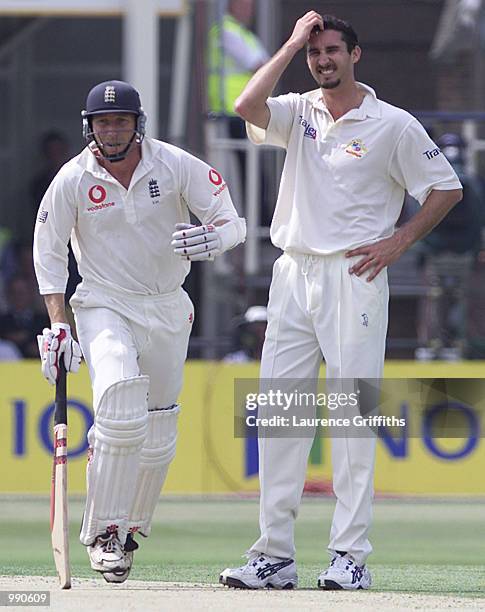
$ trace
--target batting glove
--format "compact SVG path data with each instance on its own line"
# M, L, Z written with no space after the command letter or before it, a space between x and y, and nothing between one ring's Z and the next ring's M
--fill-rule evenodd
M79 371L82 354L79 344L72 338L69 324L57 323L53 323L52 329L44 328L42 335L38 335L37 338L41 360L41 369L44 376L51 385L55 384L57 380L59 372L59 360L63 354L66 371L75 373Z
M187 224L176 224L175 228L176 230L172 237L172 245L176 254L187 260L191 261L212 260L217 256L229 249L244 241L246 233L245 220L238 218L219 226L209 225L198 226Z

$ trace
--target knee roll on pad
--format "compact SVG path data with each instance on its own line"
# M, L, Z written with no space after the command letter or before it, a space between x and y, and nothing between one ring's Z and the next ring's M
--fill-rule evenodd
M148 416L148 433L140 457L140 467L133 506L130 514L129 525L130 530L140 532L146 536L150 533L153 514L163 485L167 475L169 466L175 455L177 435L177 421L181 406L175 405L169 409L155 410L150 410Z
M95 418L95 422L88 435L92 450L87 470L87 502L80 537L81 542L86 545L91 544L97 535L105 532L107 528L117 528L120 541L124 543L128 530L128 517L133 501L139 468L141 451L147 435L148 417L147 399L149 382L148 376L137 376L118 381L106 389L99 402Z

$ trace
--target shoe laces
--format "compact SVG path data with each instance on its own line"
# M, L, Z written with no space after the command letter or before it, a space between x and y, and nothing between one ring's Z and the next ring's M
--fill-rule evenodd
M259 554L255 556L255 557L252 561L251 565L254 567L257 567L263 563L267 562L266 556Z
M352 578L352 583L354 584L360 581L364 577L365 564L359 567L348 553L344 555L338 555L333 558L330 565L335 568L342 571L350 571Z
M247 566L257 567L259 565L263 563L268 562L268 557L264 554L256 551L248 552L247 552L242 556L247 558Z
M280 564L284 567L288 563L285 563L289 560L272 557L268 555L263 553L255 552L250 555L247 563L246 567L252 567L258 572L262 571L270 566L274 566Z
M337 555L332 559L330 564L331 566L341 570L347 570L352 569L355 564L351 557L347 554L345 555Z
M119 541L116 533L111 534L106 534L106 536L100 536L99 539L101 542L101 547L104 553L114 553L119 552L121 545Z
M249 568L251 567L256 568L262 564L268 561L267 557L262 553L255 551L248 551L241 556L247 559L246 563L244 567Z

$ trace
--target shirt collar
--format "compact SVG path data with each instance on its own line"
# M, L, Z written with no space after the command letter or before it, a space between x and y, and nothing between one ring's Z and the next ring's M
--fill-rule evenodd
M359 108L352 109L345 115L345 119L362 120L368 117L377 118L381 118L381 113L378 100L375 91L370 87L357 81L357 87L365 92L365 96ZM309 94L304 94L315 108L328 112L320 88L307 93Z
M85 148L84 152L86 156L86 170L95 177L105 179L113 179L113 178L104 167L99 164L94 154L90 149L89 145ZM153 158L155 154L155 145L149 138L145 138L142 142L141 146L142 150L142 154L140 162L137 168L142 169L143 174L149 171L153 166Z

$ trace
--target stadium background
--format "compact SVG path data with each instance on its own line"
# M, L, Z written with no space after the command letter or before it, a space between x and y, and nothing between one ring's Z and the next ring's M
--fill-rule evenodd
M271 266L276 254L261 231L259 269L247 272L244 248L213 271L196 264L186 285L198 308L183 391L178 451L167 481L168 511L156 519L163 525L168 515L179 528L169 534L167 554L153 548L145 563L157 564L161 556L172 569L184 565L184 554L193 561L194 551L182 546L184 517L208 536L198 543L200 569L190 576L209 583L217 573L222 545L208 552L218 527L200 518L207 513L217 518L225 543L234 535L222 515L239 515L241 500L254 498L258 491L255 444L233 437L233 385L236 378L257 378L258 364L228 365L219 361L232 347L235 318L252 304L265 303ZM45 132L56 128L67 136L72 156L82 147L79 115L88 89L98 81L129 76L129 62L121 2L8 2L0 0L0 113L3 119L0 173L0 226L17 245L29 245L34 214L30 201L29 180L40 167L38 143ZM471 144L477 149L473 164L479 175L482 171L480 144L485 116L484 27L471 28L450 18L467 8L460 0L345 0L335 1L259 0L255 28L271 53L288 37L295 19L310 8L349 19L359 33L365 53L356 77L374 87L381 98L426 117L427 127L440 133L464 130L464 119L475 118ZM479 431L460 439L430 440L422 435L398 442L394 448L379 441L375 489L379 499L399 498L389 506L376 506L377 524L385 527L377 538L381 551L394 536L406 552L400 555L397 544L377 558L383 577L378 588L399 590L407 587L390 578L390 569L414 560L417 541L428 547L429 555L419 552L420 562L447 576L450 592L483 595L483 585L460 583L455 574L459 563L468 568L467 580L473 583L476 543L470 535L478 526L479 503L484 497L485 452ZM31 540L36 553L27 561L22 554L1 560L2 574L53 574L48 542L48 508L45 502L50 486L52 389L42 380L37 361L0 363L1 446L0 505L4 519L0 523L6 551ZM156 114L151 123L160 139L171 141L207 159L217 159L217 143L208 136L204 53L208 28L217 8L215 0L173 1L168 9L160 11L156 78L159 95L147 92ZM390 328L385 376L397 378L438 377L481 378L485 369L485 361L469 361L421 363L414 361L420 301L428 290L417 265L419 254L416 250L391 277ZM86 368L69 380L70 453L69 474L74 518L80 518L79 497L84 491L85 434L91 418L91 396ZM322 501L323 517L319 530L327 530L332 500L328 442L320 439L313 447L305 492ZM483 257L478 256L469 292L474 295L473 309L467 302L467 343L485 338ZM278 91L309 89L312 85L299 57L285 73ZM231 553L235 561L255 529L256 503L240 513L243 527ZM310 565L318 562L309 552L316 518L303 509L301 555ZM271 153L261 162L275 180L261 199L274 200L279 159ZM74 551L77 576L89 575L86 562ZM444 591L439 581L429 579L421 591ZM406 527L399 537L392 531L391 516ZM126 3L132 13L149 4L141 0ZM167 575L149 571L134 577L167 579ZM413 576L413 588L420 590L419 577ZM483 26L483 6L475 22ZM461 538L459 544L451 538L454 528Z

